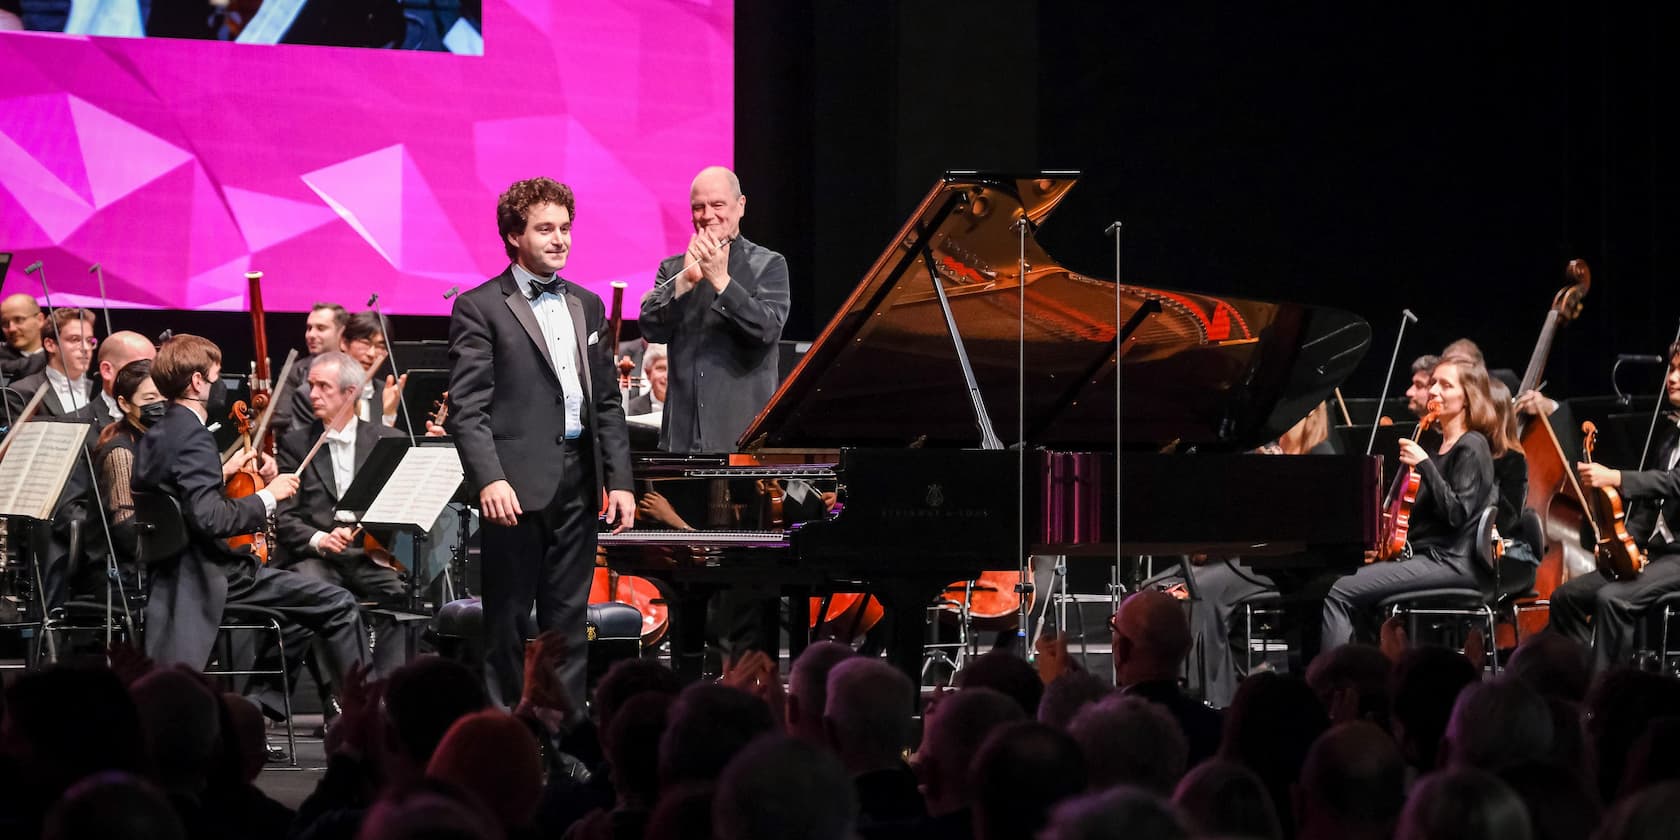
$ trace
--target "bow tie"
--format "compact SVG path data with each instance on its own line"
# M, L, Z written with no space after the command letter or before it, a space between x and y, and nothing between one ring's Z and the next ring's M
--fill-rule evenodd
M546 282L533 278L530 282L530 286L527 296L533 302L545 293L563 296L565 292L565 281L556 274L550 281Z

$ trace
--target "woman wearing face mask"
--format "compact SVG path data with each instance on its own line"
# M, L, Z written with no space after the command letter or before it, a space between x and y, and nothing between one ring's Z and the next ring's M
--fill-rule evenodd
M111 536L120 557L128 561L135 556L136 534L132 523L133 509L131 478L136 446L146 430L164 414L167 404L150 378L151 360L142 359L127 364L116 374L112 390L122 416L104 428L98 440L96 459L99 469L99 491L110 518Z

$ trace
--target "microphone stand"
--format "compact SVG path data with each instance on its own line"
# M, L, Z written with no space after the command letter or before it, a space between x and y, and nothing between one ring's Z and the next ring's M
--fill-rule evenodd
M405 383L394 354L394 343L387 319L379 305L379 293L372 293L367 304L378 319L381 331L386 339L387 351L387 359L390 363L393 375L398 384L398 396L399 410L403 417L406 426L411 447L417 445L413 422L408 410L407 403L402 397L402 391ZM382 393L376 384L376 392Z
M1639 469L1643 470L1649 457L1649 451L1654 435L1655 426L1664 406L1666 394L1666 385L1659 385L1658 394L1654 404L1646 438L1643 446ZM1675 342L1680 342L1680 328L1677 328ZM1666 383L1668 369L1664 368L1664 383Z
M1382 413L1382 405L1391 384L1392 375L1397 364L1399 350L1402 344L1407 324L1418 322L1418 317L1408 309L1402 309L1403 316L1393 349L1390 364L1381 390L1376 401L1375 414L1372 419L1372 428L1365 454L1370 455L1374 447L1377 427L1380 421Z
M101 263L96 262L89 268L89 272L95 274L97 279L107 333L107 338L114 333L109 312L109 308L103 276Z

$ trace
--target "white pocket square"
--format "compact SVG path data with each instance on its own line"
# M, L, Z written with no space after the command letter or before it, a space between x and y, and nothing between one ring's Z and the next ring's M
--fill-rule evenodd
M588 337L587 342L588 345L596 345L599 341L599 332L591 332Z

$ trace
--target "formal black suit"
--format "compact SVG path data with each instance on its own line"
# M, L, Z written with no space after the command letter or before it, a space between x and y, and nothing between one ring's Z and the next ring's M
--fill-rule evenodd
M73 406L67 404L66 394L62 388L49 388L36 412L44 417L86 416L90 421L106 417L108 413L103 405L99 397L100 386L97 374L86 377L85 394L71 396L68 401L75 402ZM41 385L49 381L43 366L34 373L16 380L6 388L5 398L10 411L14 416L23 409Z
M374 601L383 606L404 606L406 589L399 574L368 559L364 550L356 547L339 554L324 555L308 546L316 532L330 532L338 525L333 520L339 497L329 443L325 444L301 475L299 493L277 505L277 530L284 566L298 573L343 587L359 599ZM364 615L374 635L373 664L376 675L387 676L405 661L406 647L396 623L385 615ZM295 471L324 429L321 419L284 434L278 444L277 463L281 472ZM345 488L364 464L380 437L404 437L397 429L357 421L352 476L346 476Z
M133 481L134 490L169 495L180 503L189 536L189 546L178 556L154 565L149 571L149 597L146 609L146 653L160 665L179 662L199 669L208 661L225 604L246 604L273 609L318 635L323 662L335 684L340 684L344 669L364 659L363 637L355 599L342 588L284 570L259 565L250 553L229 548L226 537L260 530L266 523L264 500L255 495L232 500L225 495L219 455L212 436L196 413L179 404L171 404L163 417L147 431L137 448Z
M1664 538L1658 531L1658 514L1662 516L1672 536L1680 540L1680 465L1668 466L1680 441L1680 429L1668 424L1659 433L1657 456L1652 462L1658 469L1622 471L1620 493L1631 509L1626 522L1627 531L1647 552L1648 564L1636 578L1616 583L1601 571L1572 578L1552 592L1549 627L1584 644L1592 644L1596 666L1603 669L1622 662L1631 652L1637 620L1663 596L1680 590L1680 542Z
M0 344L0 373L9 382L40 372L46 365L46 355L44 351L31 354L23 354L8 345Z
M731 243L728 266L730 282L721 295L704 279L678 298L673 278L684 265L685 255L670 257L659 265L655 287L642 299L639 324L645 339L669 344L667 401L662 420L661 449L678 453L715 453L735 451L737 440L758 412L763 409L778 386L778 344L790 303L788 268L782 255L741 237Z
M631 489L628 438L602 300L587 290L568 283L562 295L574 332L582 393L582 437L566 441L564 396L556 361L549 358L549 343L511 268L457 298L450 322L450 411L445 425L461 458L468 486L474 494L496 481L508 480L524 513L513 528L484 521L482 581L488 687L494 700L510 706L521 696L523 640L531 634L526 620L534 599L539 630L559 629L573 653L560 671L561 682L580 707L585 697L585 612L593 567L602 490Z

